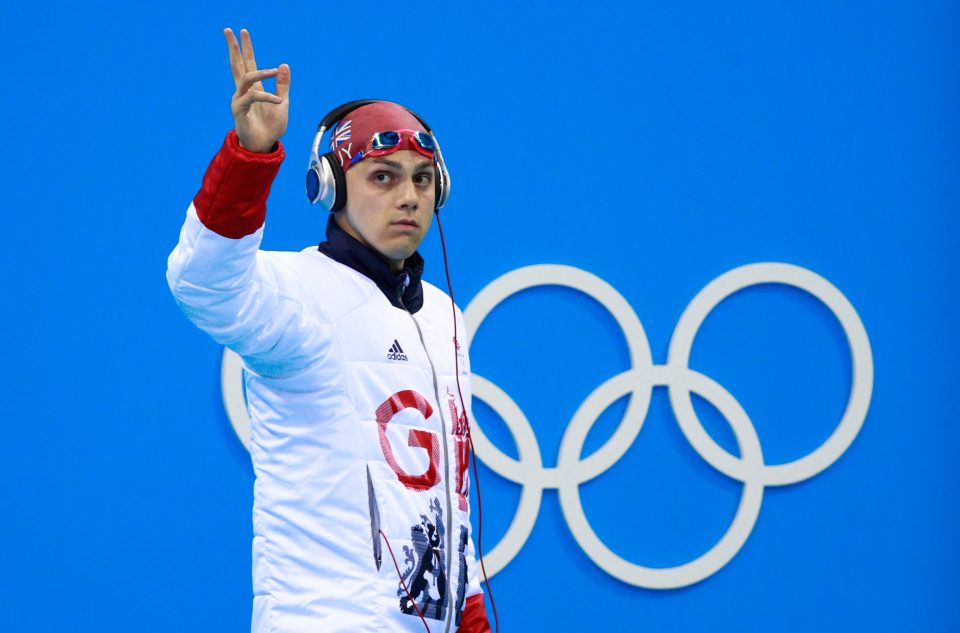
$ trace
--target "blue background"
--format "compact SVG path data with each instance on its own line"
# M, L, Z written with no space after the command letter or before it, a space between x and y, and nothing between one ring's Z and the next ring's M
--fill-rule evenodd
M768 491L753 533L739 554L713 577L681 590L653 591L626 585L596 568L572 539L553 491L546 494L532 538L493 582L503 630L951 631L960 628L960 520L957 467L958 176L960 6L953 2L544 3L426 4L416 10L394 3L131 3L9 3L0 8L0 58L5 59L3 203L5 227L2 389L4 442L0 443L0 597L3 631L237 631L249 628L252 468L221 407L218 347L180 315L165 286L165 261L205 167L232 123L228 104L233 88L221 28L250 28L261 66L289 62L293 73L287 155L270 200L265 248L295 250L319 241L325 219L305 202L302 185L310 138L320 116L343 101L372 96L400 101L422 114L438 132L455 184L444 218L456 295L462 307L496 276L527 264L558 263L581 267L608 281L632 303L648 333L656 362L662 363L675 322L697 291L729 268L759 261L784 261L810 268L833 282L856 307L870 336L876 368L873 401L861 434L836 464L812 480ZM765 285L736 294L709 316L696 340L690 364L734 393L756 425L768 463L805 456L829 435L845 404L852 372L846 342L829 310L796 289ZM706 552L727 528L742 487L707 467L682 437L661 389L639 438L617 466L580 489L588 517L603 542L629 560L648 566L677 565ZM619 328L597 304L572 290L540 287L510 298L483 324L472 349L474 369L506 390L527 413L550 466L571 414L596 386L629 365ZM481 467L487 551L499 540L512 516L520 488ZM504 426L479 402L477 419L504 451L514 451ZM618 422L623 402L613 405L588 439L585 454L599 447ZM720 416L702 401L698 407L715 439L729 447L733 437ZM430 281L442 286L439 241L433 232L423 246Z

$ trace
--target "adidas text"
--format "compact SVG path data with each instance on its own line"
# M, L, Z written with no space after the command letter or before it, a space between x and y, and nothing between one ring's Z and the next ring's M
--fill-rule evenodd
M395 339L392 346L388 349L387 360L408 361L408 356L404 353L397 340Z

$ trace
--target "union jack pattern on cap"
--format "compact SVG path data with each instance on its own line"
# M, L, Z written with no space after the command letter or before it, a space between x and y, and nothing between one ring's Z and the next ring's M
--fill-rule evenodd
M338 147L345 141L350 140L351 136L352 120L344 120L335 129L331 137L331 143L330 147L331 151L335 150Z

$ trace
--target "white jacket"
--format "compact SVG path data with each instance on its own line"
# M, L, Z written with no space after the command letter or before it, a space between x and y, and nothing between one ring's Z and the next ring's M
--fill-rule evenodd
M259 251L263 228L238 238L225 237L204 225L191 203L177 246L169 257L167 279L178 304L196 325L243 357L251 432L251 454L256 475L253 518L253 632L375 632L424 631L424 624L407 595L411 595L433 633L457 630L466 598L481 595L469 519L466 427L455 379L455 353L459 363L459 383L468 406L471 399L468 356L454 347L451 301L445 292L423 282L423 307L414 314L393 306L370 278L311 247L300 252ZM225 162L251 158L229 138L204 179L204 190L216 186L217 196L198 194L195 204L213 206L231 182ZM465 331L457 308L458 331Z

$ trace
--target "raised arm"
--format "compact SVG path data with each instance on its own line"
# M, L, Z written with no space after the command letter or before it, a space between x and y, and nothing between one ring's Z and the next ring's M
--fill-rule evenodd
M219 343L229 346L242 356L249 367L262 374L275 376L295 372L308 365L321 346L316 345L324 329L301 305L296 276L290 265L291 254L259 252L269 191L285 154L279 140L286 128L291 70L284 64L277 68L257 70L250 35L242 29L240 44L230 29L224 30L236 89L231 101L236 130L230 133L208 167L201 187L190 206L177 245L168 259L167 279L173 295L186 315ZM261 80L274 75L277 79L277 94L265 92Z

